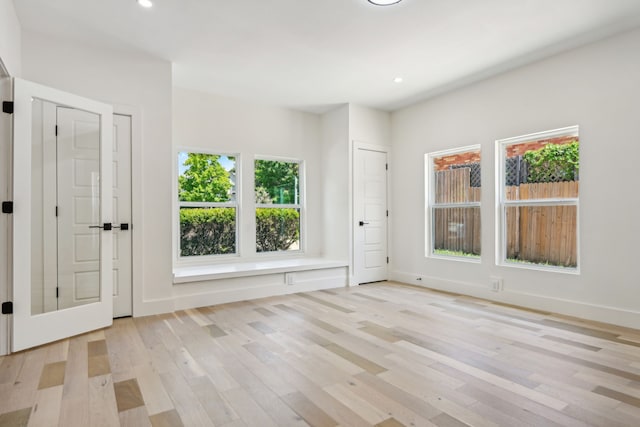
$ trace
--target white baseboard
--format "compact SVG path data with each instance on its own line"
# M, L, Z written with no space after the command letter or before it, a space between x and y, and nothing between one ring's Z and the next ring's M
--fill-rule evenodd
M390 273L390 280L420 286L427 288L477 297L492 301L506 303L528 308L566 315L575 317L637 329L640 327L640 311L634 311L608 306L529 293L510 290L507 289L499 292L494 292L485 285L475 283L449 280L437 277L431 277L420 274L394 271ZM416 277L422 277L422 281L417 281Z

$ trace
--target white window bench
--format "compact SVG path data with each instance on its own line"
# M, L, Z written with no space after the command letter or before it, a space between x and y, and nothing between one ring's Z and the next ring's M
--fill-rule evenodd
M238 262L201 266L187 266L174 268L173 273L173 284L187 283L232 278L304 271L347 267L348 263L344 261L329 260L322 258L293 258L289 259L270 260L249 262Z

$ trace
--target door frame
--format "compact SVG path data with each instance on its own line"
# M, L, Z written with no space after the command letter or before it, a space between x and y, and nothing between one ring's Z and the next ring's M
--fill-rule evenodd
M359 219L356 210L356 195L355 191L356 169L356 151L361 149L386 153L387 157L387 164L389 164L389 158L391 154L391 146L380 144L374 144L356 140L350 142L351 147L349 151L350 159L350 170L351 168L349 187L351 202L349 206L351 220L349 224L350 244L349 286L354 286L359 284L357 273L355 267L356 247L355 243L356 239L356 231L357 229L355 225ZM389 214L387 218L387 256L389 256L389 250L391 239L391 229L390 225L393 211L389 209L391 174L390 166L387 171L386 192L386 203ZM391 265L391 257L387 269L387 281L389 274L389 269Z
M142 239L143 233L142 174L140 173L142 162L142 112L139 107L117 104L113 104L113 114L127 116L131 117L131 169L131 221L130 228L132 247L131 255L132 289L132 317L136 317L139 313L143 299L142 290L143 276L142 278L143 253L142 249L143 245Z

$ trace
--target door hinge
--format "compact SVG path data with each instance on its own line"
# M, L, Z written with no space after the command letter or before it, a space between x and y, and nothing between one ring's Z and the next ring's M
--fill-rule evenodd
M8 302L3 302L1 306L1 313L4 314L13 314L13 303L10 301L6 301Z
M55 125L55 136L58 136L58 125Z
M388 163L386 163L385 166L385 170L388 170Z
M14 110L14 102L12 101L3 101L2 104L2 111L5 113L9 114L13 114Z
M56 287L56 298L59 298L59 287Z
M389 257L386 258L387 264L389 264Z
M388 218L389 214L389 212L387 209L386 211L386 215Z
M58 217L58 206L56 206L55 209L55 216Z
M3 201L2 204L2 213L8 214L12 214L13 212L13 201Z

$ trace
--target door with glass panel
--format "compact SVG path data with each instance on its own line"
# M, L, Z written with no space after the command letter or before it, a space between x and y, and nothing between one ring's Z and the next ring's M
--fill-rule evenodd
M14 304L12 352L110 325L112 321L113 256L112 233L112 110L110 106L33 83L14 79L14 150L13 282Z

